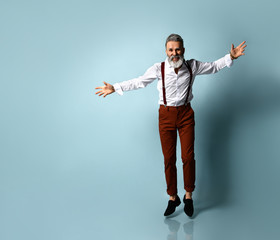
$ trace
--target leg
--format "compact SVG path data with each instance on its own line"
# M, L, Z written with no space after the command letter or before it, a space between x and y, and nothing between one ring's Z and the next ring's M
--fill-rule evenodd
M183 199L184 205L184 211L190 218L193 214L194 210L192 197L192 193L195 187L194 182L195 184L195 171L194 148L194 124L195 126L194 117L194 113L189 104L180 113L178 124L178 129L180 138L181 146L181 153L183 165L184 185L185 191L186 189L186 194Z
M171 197L171 199L177 197L177 180L176 157L176 150L177 134L176 125L175 127L176 118L174 118L174 112L167 107L161 106L159 110L159 130L162 150L164 157L165 175L167 186L167 192Z
M184 186L185 189L187 193L186 194L186 198L192 199L192 195L191 193L194 191L195 185L195 171L194 148L194 136L195 138L194 131L195 124L194 117L194 113L189 104L181 113L178 128L180 138L181 146L181 155L183 164Z

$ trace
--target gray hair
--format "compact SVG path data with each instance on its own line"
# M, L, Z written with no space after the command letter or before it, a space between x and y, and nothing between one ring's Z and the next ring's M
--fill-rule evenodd
M167 43L170 41L181 42L182 46L183 47L184 47L184 43L182 37L180 35L176 34L172 34L168 36L166 40L165 46L166 48Z

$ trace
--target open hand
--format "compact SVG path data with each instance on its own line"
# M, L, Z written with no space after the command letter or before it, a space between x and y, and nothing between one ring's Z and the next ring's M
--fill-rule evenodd
M102 89L94 94L98 94L100 96L106 97L108 95L114 92L115 92L115 91L114 87L110 84L105 82L102 82L106 85L99 87L94 88L97 89Z
M246 41L243 41L240 45L235 48L234 47L233 43L231 47L230 55L232 59L236 59L242 55L245 55L244 50L245 52L245 47L248 45L244 45Z

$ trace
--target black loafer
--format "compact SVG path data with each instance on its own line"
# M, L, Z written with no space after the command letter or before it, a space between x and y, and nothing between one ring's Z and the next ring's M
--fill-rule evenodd
M193 200L191 199L186 199L185 196L185 194L183 200L183 201L185 205L184 207L184 211L186 214L187 215L190 217L193 215L194 209L193 204Z
M177 205L178 207L181 203L181 201L179 197L177 195L175 201L170 200L168 201L168 205L166 210L164 214L164 216L168 216L175 212Z

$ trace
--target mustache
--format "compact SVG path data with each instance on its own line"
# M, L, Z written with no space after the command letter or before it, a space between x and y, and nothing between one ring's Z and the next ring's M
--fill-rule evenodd
M170 60L173 60L175 58L180 57L178 58L183 59L183 56L181 55L174 55L176 56L172 56L171 55Z

